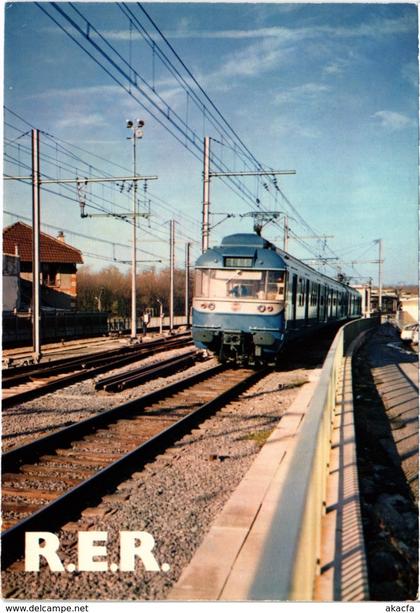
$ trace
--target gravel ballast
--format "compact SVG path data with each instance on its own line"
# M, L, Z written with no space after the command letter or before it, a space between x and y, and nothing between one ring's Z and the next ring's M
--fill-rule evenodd
M307 371L300 369L287 372L274 372L266 377L178 442L164 454L122 483L95 508L84 511L81 518L64 527L59 533L61 547L60 556L66 568L69 563L77 565L77 532L88 530L106 531L108 535L108 565L119 564L118 531L146 531L154 537L156 543L154 553L161 571L145 571L139 560L135 572L108 571L104 572L53 572L44 565L39 573L10 569L3 572L3 596L7 598L40 599L123 600L162 600L176 581L203 539L211 524L243 477L265 440L293 400L302 384L307 380ZM158 379L116 396L94 394L92 382L79 383L63 391L61 401L56 393L15 408L15 415L4 416L8 422L6 436L16 429L13 444L27 436L29 422L32 436L49 422L51 428L61 427L70 420L75 421L162 386L162 381ZM212 362L205 362L163 380L168 381L210 366ZM184 350L175 350L164 354L168 357Z
M2 418L2 442L3 452L27 443L89 417L112 408L147 393L157 390L168 383L176 381L186 376L186 371L180 371L168 377L154 379L140 386L115 394L95 391L94 386L95 381L114 374L126 372L134 368L151 364L158 364L161 359L181 356L191 351L191 347L187 347L163 352L145 359L139 360L125 367L110 371L94 379L87 379L36 399L22 403L3 411ZM208 360L203 362L199 362L192 368L188 369L188 373L194 374L215 364L215 360Z

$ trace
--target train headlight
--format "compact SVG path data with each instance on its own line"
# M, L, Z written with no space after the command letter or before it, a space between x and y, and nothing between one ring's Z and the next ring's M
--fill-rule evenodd
M215 304L213 303L209 303L208 306L209 310L212 310L212 312L215 308Z
M258 308L258 311L262 313L265 312L266 308L265 305L258 305L257 310Z
M206 309L208 305L206 304L208 303L201 303L201 308Z
M267 307L267 311L270 312L271 312L275 309L274 308L272 305L268 305Z

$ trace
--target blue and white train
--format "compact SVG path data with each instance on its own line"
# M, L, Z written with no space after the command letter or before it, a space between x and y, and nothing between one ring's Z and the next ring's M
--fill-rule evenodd
M361 317L361 297L358 291L343 283L323 275L289 254L277 248L258 234L234 234L224 238L220 246L210 248L198 258L195 267L195 288L192 313L192 333L195 344L216 354L220 361L233 361L239 364L274 363L285 342L299 338L306 334L330 323Z

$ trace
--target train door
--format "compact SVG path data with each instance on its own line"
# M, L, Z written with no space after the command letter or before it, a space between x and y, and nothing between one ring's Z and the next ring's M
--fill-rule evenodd
M295 324L296 320L297 298L297 275L293 273L292 284L292 298L291 302L292 304L292 314L291 316Z
M310 291L310 281L307 279L305 283L305 307L304 312L305 324L307 324L307 322L309 314Z
M327 289L324 284L321 287L321 321L327 321L328 317L327 312Z
M318 282L317 287L317 298L316 296L317 304L317 313L316 317L319 322L321 317L322 319L321 305L321 286Z

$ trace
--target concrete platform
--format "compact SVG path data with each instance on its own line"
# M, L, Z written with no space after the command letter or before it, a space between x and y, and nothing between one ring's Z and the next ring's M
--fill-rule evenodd
M368 574L361 511L358 476L353 394L352 361L353 355L364 339L364 335L360 335L350 347L343 361L343 368L337 384L336 404L332 435L326 498L326 512L322 519L320 572L315 581L314 599L320 601L360 602L369 600Z
M168 600L199 600L203 601L226 600L242 601L248 599L248 594L253 582L261 551L269 534L273 517L278 504L278 499L296 441L300 427L317 383L320 370L312 372L311 381L304 386L265 444L258 456L214 523L189 565L183 572L178 582L168 595Z
M418 382L419 378L418 361L418 353L409 350L400 341L397 330L392 325L386 324L368 341L366 348L373 378L379 394L385 407L390 424L392 435L401 460L401 465L416 501L418 502L418 458L419 436L418 428L419 408Z
M235 601L253 600L253 584L258 571L264 548L268 541L299 432L317 382L313 381L304 387L263 448L251 468L214 523L194 557L168 596L168 600ZM351 602L368 600L368 582L360 507L354 423L351 355L343 359L342 370L337 386L326 501L326 512L322 521L322 549L319 564L320 573L315 582L313 600ZM368 338L367 345L374 379L385 405L390 420L396 446L401 457L402 465L413 492L418 491L418 384L417 355L403 347L396 329L388 323Z

